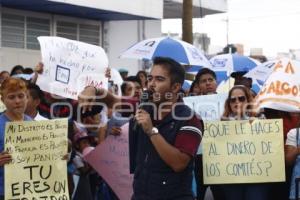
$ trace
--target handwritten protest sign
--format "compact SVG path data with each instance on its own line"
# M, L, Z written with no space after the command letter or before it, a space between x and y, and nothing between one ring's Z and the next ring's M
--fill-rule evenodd
M107 88L107 78L105 78L105 70L108 66L108 59L104 51L101 47L92 45L85 43L57 37L44 37L38 37L41 48L42 60L44 64L44 73L38 77L37 83L42 90L67 98L77 99L78 95L86 86L91 85L100 88Z
M186 105L187 105L192 109L198 114L199 114L204 121L218 120L223 113L225 101L228 95L226 94L214 94L210 95L206 95L196 96L184 97L183 100Z
M255 120L251 123L248 121L232 121L206 122L203 140L203 166L204 184L246 183L273 182L278 182L285 181L285 171L282 120Z
M114 136L110 135L106 138L104 142L97 146L95 149L85 156L85 159L101 176L107 182L118 197L123 200L130 200L133 193L132 186L133 180L133 176L129 172L129 152L128 129L128 123L121 127L122 130L120 136Z
M6 124L5 135L5 148L12 156L12 163L5 165L5 199L9 200L13 199L32 200L38 199L53 200L69 200L67 176L66 161L62 160L62 156L67 153L67 119L62 119L60 120L53 120L22 122L11 122Z
M256 98L256 103L258 104L258 108L271 108L284 111L291 112L299 112L300 110L300 61L291 60L287 59L283 59L278 61L277 61L274 67L272 72L269 77L266 81L258 94Z

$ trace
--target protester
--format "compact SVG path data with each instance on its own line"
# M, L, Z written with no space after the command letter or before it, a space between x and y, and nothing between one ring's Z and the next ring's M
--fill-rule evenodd
M199 85L198 86L198 81L196 78L192 83L190 89L188 93L189 96L194 96L201 95L201 91Z
M215 72L207 68L202 68L197 74L195 79L198 81L198 85L202 95L215 94L216 94L217 84L216 80L216 76Z
M47 118L46 118L41 115L40 114L38 110L39 105L43 98L43 94L38 85L32 83L28 83L30 84L27 84L28 96L28 102L26 108L25 113L33 119L38 121L41 120L47 120Z
M8 71L1 71L0 76L0 85L1 85L3 81L9 77L10 77L10 75Z
M136 75L136 77L140 79L141 81L141 86L143 90L146 90L147 88L147 73L144 71L138 71Z
M10 73L10 77L11 76L19 74L23 74L24 68L24 67L20 65L17 65L13 67Z
M203 123L194 113L177 98L177 94L180 90L184 80L184 70L180 64L171 59L165 58L156 58L151 72L148 78L148 89L154 93L148 102L156 107L161 106L160 112L150 116L151 111L141 106L136 113L135 120L130 123L130 130L129 134L131 170L135 173L135 177L133 187L134 192L133 199L158 199L163 197L167 199L193 199L192 188L192 183L193 159L201 139L201 135L203 130ZM109 107L113 107L113 104L122 102L123 100L103 90L104 89L96 90L92 87L86 87L79 97L80 103L84 103L91 102L91 97L96 94L98 98L105 97L100 100L106 103ZM90 110L92 104L84 106L85 111ZM180 117L180 121L178 118L174 119L174 117ZM172 112L176 115L172 117Z
M283 131L284 141L286 141L287 145L291 146L287 139L288 132L294 129L299 127L300 113L296 113L283 111L269 108L264 108L264 114L267 119L282 119L283 121ZM276 183L272 183L271 186L270 190L272 191L270 194L270 199L279 199L288 200L290 195L290 188L291 178L293 170L293 165L289 164L292 163L288 157L287 163L285 167L285 173L286 181L284 182ZM285 152L286 155L290 153L289 152ZM286 147L285 151L288 149Z
M1 85L0 89L1 99L6 107L6 109L3 114L0 115L0 152L1 150L0 157L0 200L4 200L4 168L3 166L11 161L11 155L6 151L4 151L5 126L6 122L17 121L31 121L32 119L28 116L24 114L26 106L28 100L27 95L27 90L25 82L23 80L15 78L7 78Z
M291 130L290 130L287 136L285 152L285 158L287 165L292 166L293 166L293 171L290 184L290 193L289 198L295 200L293 199L297 199L300 197L299 192L299 187L300 167L300 137L300 128L296 128ZM296 187L298 184L298 194L296 194Z
M252 105L251 103L253 99L251 94L248 88L242 85L235 85L229 92L228 97L225 102L224 111L222 118L224 120L249 120L254 115L252 112ZM224 194L226 200L264 200L268 199L269 186L268 184L255 183L251 184L229 184L221 186L223 190Z
M74 142L73 146L75 147L76 152L75 156L73 160L73 163L76 169L75 174L79 179L77 184L75 184L75 188L72 200L80 200L84 199L88 200L92 200L94 195L92 192L90 180L90 173L93 169L85 162L83 158L83 154L84 150L88 147L91 147L92 142L93 144L94 137L87 134L85 129L83 127L79 127L75 122L74 130L75 128L75 133L73 141Z
M122 68L118 70L123 80L127 80L126 79L128 75L128 70L124 68Z
M216 76L215 72L207 68L202 68L197 74L195 80L201 92L199 95L205 95L216 94L217 86ZM204 185L203 174L203 168L202 145L200 145L200 151L198 151L195 161L195 171L194 169L197 188L197 200L204 200L206 192L208 186ZM212 192L214 199L214 200L218 200L223 199L223 195L222 191L218 185L211 185L210 188Z
M153 62L153 67L148 78L148 89L154 94L150 100L156 108L160 108L157 113L153 112L153 106L138 109L135 116L135 120L131 121L130 126L130 148L131 164L136 163L132 166L135 176L133 186L134 193L132 199L158 199L162 197L166 199L193 199L191 187L192 183L193 159L201 139L203 124L188 107L181 103L177 95L181 88L184 80L184 70L180 64L171 59L165 58L156 58ZM180 116L182 120L175 119ZM138 124L137 129L133 127Z
M142 90L141 81L138 77L134 76L130 76L128 77L127 77L121 86L122 96L133 97L139 99L142 93Z

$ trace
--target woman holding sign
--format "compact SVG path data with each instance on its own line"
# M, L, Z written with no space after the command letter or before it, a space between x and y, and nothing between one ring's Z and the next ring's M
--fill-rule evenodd
M27 102L27 91L26 84L23 80L15 78L7 78L1 85L0 89L1 99L6 107L6 110L0 116L0 152L1 150L0 157L0 200L4 199L4 170L3 166L11 161L11 155L6 151L4 151L5 126L6 122L17 121L29 121L32 119L24 114L26 108Z
M225 104L224 112L221 120L246 120L250 119L253 115L251 112L251 103L253 99L249 89L242 85L235 85L229 92L228 98L226 99ZM254 184L234 184L222 185L223 190L226 200L264 200L268 199L268 184L260 184L256 183Z

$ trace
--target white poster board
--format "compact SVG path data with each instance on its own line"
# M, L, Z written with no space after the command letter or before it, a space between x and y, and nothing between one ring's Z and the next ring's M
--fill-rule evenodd
M108 66L108 58L104 51L101 47L81 42L58 37L44 37L38 37L41 48L42 60L44 64L44 69L43 74L39 76L37 83L41 89L47 92L64 97L77 100L78 95L85 87L90 85L99 88L103 88L107 89L108 80L105 77L105 71Z

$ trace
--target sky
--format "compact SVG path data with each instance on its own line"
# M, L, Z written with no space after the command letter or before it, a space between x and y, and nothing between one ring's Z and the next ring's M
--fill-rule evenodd
M223 14L208 15L201 19L193 19L193 32L207 33L211 40L210 44L213 46L225 47L227 43L227 31L228 33L228 43L240 43L244 45L245 56L250 54L250 48L263 48L263 54L269 57L276 57L277 52L287 52L291 49L300 49L300 0L227 0L228 6L228 12ZM163 20L162 25L162 31L165 33L181 33L181 20L177 19L173 20Z

